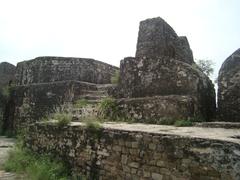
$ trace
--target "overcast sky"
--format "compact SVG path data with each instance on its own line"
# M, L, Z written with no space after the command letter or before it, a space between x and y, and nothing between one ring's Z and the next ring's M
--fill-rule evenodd
M115 65L119 66L120 60L127 56L134 56L136 48L139 21L149 18L160 16L168 22L174 29L178 35L184 35L188 37L195 59L212 59L215 63L215 76L224 60L237 49L240 48L240 0L137 0L33 0L0 0L0 62L5 61L15 64L20 61L32 59L38 56L57 56L93 58L99 60Z

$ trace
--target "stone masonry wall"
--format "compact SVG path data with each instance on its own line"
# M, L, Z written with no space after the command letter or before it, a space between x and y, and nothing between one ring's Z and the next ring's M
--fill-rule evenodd
M227 58L222 65L220 71L219 69L218 84L218 116L221 121L238 122L240 122L240 69L240 47L239 49L235 51L232 55Z
M147 180L236 180L240 180L240 144L238 143L219 140L198 138L164 133L155 133L140 131L114 129L106 127L100 131L86 128L84 126L77 124L65 127L61 127L51 124L38 123L37 125L31 125L31 130L27 135L25 145L34 151L40 153L51 153L62 158L71 166L74 173L80 175L84 175L91 179L104 179L108 180L112 179L123 180L121 179L132 180L138 179Z
M62 81L60 82L44 83L28 85L29 86L16 86L14 97L15 101L15 106L11 108L15 110L14 117L14 121L13 119L15 129L20 129L18 128L25 127L30 123L36 122L52 113L56 112L60 108L68 104L72 104L81 97L80 96L88 91L92 91L97 89L96 84L89 83L77 81Z
M36 83L54 82L59 81L73 80L82 81L99 84L106 84L111 82L111 78L112 76L118 68L102 62L96 60L90 59L78 58L56 57L39 57L29 61L25 61L18 63L16 75L17 85L26 85Z
M119 83L113 92L113 96L117 98L140 98L158 96L175 95L184 96L194 97L198 108L199 116L206 121L211 121L215 116L216 107L214 86L209 78L195 63L193 59L193 55L186 37L179 37L170 25L158 16L157 18L147 19L140 22L136 52L136 56L124 58L121 62L120 67L120 74ZM194 117L193 111L189 111L188 114L189 114L188 118ZM185 116L184 114L179 111L178 117ZM161 116L165 116L167 118L169 115L162 112ZM176 108L181 109L181 106ZM172 111L167 109L166 109L166 111Z

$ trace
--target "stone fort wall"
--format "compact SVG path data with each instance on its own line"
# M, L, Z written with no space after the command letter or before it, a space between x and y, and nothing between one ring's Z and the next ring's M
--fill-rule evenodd
M111 78L112 76L118 68L102 62L93 59L81 58L56 57L55 57L39 57L29 61L25 61L18 63L16 71L16 77L17 85L27 85L37 83L42 83L71 80L83 81L91 83L102 84L106 84L111 83Z
M90 129L78 124L62 127L52 124L39 123L36 125L31 125L31 130L27 135L25 144L32 150L39 153L49 153L62 158L69 164L75 174L84 175L89 179L104 179L108 180L113 179L126 179L131 180L135 179L172 180L205 180L209 179L214 180L236 180L240 178L240 174L239 170L240 166L240 144L233 141L224 141L212 138L199 138L192 136L183 136L176 132L176 134L170 134L166 132L147 131L147 125L141 130L122 129L118 128L122 125L117 125L113 128L107 126L100 130L96 130Z

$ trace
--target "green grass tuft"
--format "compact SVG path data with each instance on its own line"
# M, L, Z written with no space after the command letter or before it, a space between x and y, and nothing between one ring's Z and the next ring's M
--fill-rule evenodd
M97 131L101 129L102 129L102 124L101 126L100 122L96 121L87 121L86 124L87 129L95 131Z
M120 114L119 107L118 107L116 99L108 97L109 98L104 98L100 103L99 107L99 111L102 117L102 118L106 119L110 119L114 121L115 121L121 117Z
M36 180L45 180L68 179L68 175L69 173L67 170L66 166L59 161L53 160L51 157L42 155L38 155L34 154L28 150L21 147L22 146L17 146L9 153L9 157L8 159L4 165L4 169L7 171L14 172L17 174L23 174L25 175L27 179Z
M53 115L53 119L56 120L57 120L57 124L60 126L65 126L69 124L70 124L70 123L72 120L72 115L71 114L63 113L56 113Z

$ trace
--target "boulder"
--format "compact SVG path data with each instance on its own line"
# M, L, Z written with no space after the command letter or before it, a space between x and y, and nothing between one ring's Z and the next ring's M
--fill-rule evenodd
M220 69L218 79L218 106L219 118L223 121L240 122L240 49L238 49L230 56L225 60Z

